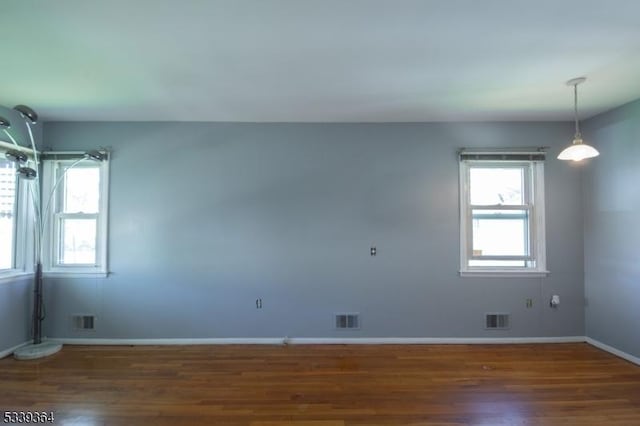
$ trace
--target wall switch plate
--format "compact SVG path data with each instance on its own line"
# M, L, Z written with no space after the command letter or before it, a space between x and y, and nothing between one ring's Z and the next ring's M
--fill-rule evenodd
M533 299L529 298L527 299L526 300L526 307L528 308L532 308L533 306Z

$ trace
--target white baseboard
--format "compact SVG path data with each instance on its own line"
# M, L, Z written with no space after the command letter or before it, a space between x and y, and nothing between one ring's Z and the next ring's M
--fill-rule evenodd
M568 343L585 342L585 336L564 336L562 337L533 337L499 338L438 338L422 337L400 338L392 337L370 338L306 338L302 337L242 338L170 338L148 339L116 339L94 338L52 338L46 340L71 345L224 345L239 344L243 345L256 344L270 345L287 344L305 344L309 345L332 344L366 344L371 345L394 344L404 345L413 344L521 344L544 343Z
M640 366L640 358L627 353L623 351L617 349L592 338L586 336L586 342L596 347L619 357Z
M398 338L394 337L372 338L288 338L287 342L291 344L397 344L401 345L416 344L520 344L543 343L567 343L584 342L586 337L580 336L565 336L561 337L525 337L503 338L448 338L416 337Z
M24 342L8 349L1 351L0 352L0 359L1 359L10 355L14 353L13 352L21 347L31 343L31 340Z
M317 345L363 344L368 345L396 344L400 345L421 344L526 344L549 343L577 343L586 342L598 348L638 365L640 365L640 358L617 349L591 338L583 336L564 336L560 337L524 337L502 338L438 338L422 337L400 338L393 337L373 338L297 338L281 337L263 338L170 338L148 339L118 339L96 338L52 338L46 340L69 345L203 345L277 345L284 344ZM20 347L30 342L26 342L0 352L0 359L11 354Z
M45 340L70 345L246 345L250 344L275 345L283 344L283 338L146 338L140 339L85 338L49 338Z

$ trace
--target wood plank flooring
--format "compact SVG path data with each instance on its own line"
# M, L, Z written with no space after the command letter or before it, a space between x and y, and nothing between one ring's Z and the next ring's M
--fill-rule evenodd
M65 346L60 353L42 360L18 361L11 358L0 359L0 410L54 411L56 425L197 425L296 426L459 425L640 425L640 367L585 344L511 345L440 345L212 346Z

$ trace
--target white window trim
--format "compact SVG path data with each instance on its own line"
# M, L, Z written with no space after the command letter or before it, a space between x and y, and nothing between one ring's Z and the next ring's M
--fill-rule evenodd
M0 284L10 283L15 282L27 277L33 277L35 273L31 272L27 272L19 271L15 269L10 270L5 270L0 276Z
M13 267L9 269L0 270L0 283L11 282L21 278L33 275L33 268L29 266L33 264L33 255L34 245L33 238L29 238L34 233L34 215L29 187L30 183L21 179L17 179L16 192L17 203L16 210L16 214Z
M544 198L544 162L540 161L504 160L459 160L459 183L460 207L459 211L460 225L460 277L467 277L545 277L550 273L546 268L545 211ZM470 220L469 215L471 211L469 203L469 168L474 165L497 166L504 163L529 164L532 170L534 187L533 202L533 216L530 226L532 227L531 234L534 238L532 242L532 254L536 262L536 268L518 267L492 267L468 266L471 240Z
M97 164L100 171L100 192L99 211L97 224L96 265L62 265L56 264L56 246L59 242L55 235L57 228L56 207L59 202L59 194L53 194L47 216L43 239L43 275L49 277L79 278L88 277L106 277L108 273L108 235L109 159ZM43 160L43 209L45 209L49 197L52 192L56 177L56 170L60 164L72 164L73 160ZM62 187L60 186L55 190L57 191ZM81 164L75 167L82 167Z

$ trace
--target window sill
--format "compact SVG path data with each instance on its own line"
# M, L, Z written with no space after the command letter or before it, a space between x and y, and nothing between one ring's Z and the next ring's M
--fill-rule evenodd
M109 273L107 272L86 272L76 271L78 272L70 271L46 271L42 273L44 278L73 278L77 279L88 278L104 278L108 277Z
M475 277L498 278L536 278L549 276L550 272L545 270L544 271L538 270L491 270L487 269L485 270L463 270L459 271L461 277Z
M11 271L13 272L9 272L1 274L0 275L0 284L6 283L19 280L23 278L29 277L33 277L33 272L17 271Z

